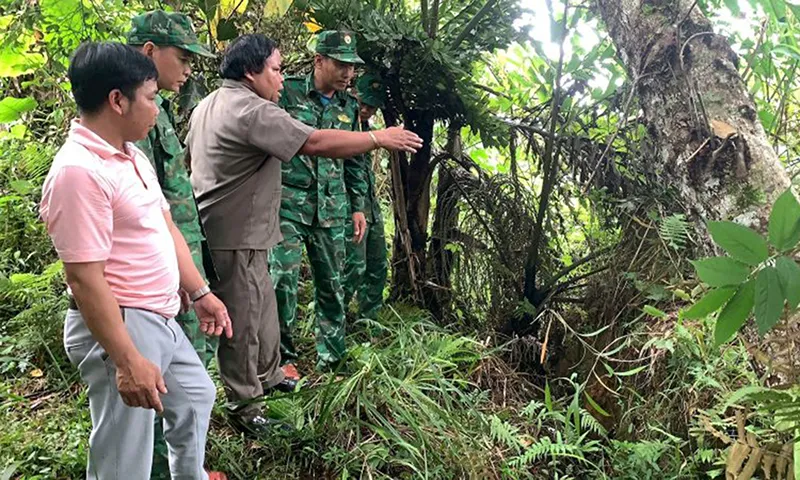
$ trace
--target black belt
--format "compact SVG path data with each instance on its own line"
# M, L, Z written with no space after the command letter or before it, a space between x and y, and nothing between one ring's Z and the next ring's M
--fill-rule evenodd
M145 311L156 314L161 317L165 320L170 320L160 313L147 309L139 307L127 307L120 304L120 310L122 311L126 308L132 308ZM69 297L69 310L79 311L78 305L74 297L70 295ZM123 321L125 316L123 312Z

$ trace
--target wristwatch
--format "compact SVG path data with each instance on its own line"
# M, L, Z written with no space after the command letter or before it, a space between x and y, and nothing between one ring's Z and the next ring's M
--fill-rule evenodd
M202 286L202 287L191 293L190 293L189 297L192 302L194 302L211 292L210 287L207 285Z

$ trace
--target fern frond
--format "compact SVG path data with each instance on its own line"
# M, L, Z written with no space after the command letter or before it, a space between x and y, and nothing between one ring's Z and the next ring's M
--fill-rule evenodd
M516 451L519 451L521 444L518 432L519 432L519 428L511 425L501 419L495 415L490 416L490 435L492 440L500 442L505 446Z
M582 462L587 462L583 454L583 450L580 445L553 442L549 437L545 436L538 441L529 446L523 454L509 462L514 467L518 468L527 466L542 458L548 458L567 457L575 459Z
M585 410L581 410L580 415L580 421L582 429L596 435L605 436L607 432L606 430L592 414Z
M659 234L665 243L675 250L680 250L685 248L689 235L689 225L684 214L674 214L662 219L659 229Z
M521 412L522 415L531 418L535 418L539 413L545 406L545 404L536 400L532 400L529 404L525 406Z

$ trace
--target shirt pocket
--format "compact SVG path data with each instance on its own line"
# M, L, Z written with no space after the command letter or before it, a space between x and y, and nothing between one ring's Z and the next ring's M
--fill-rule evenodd
M305 189L310 188L316 175L310 165L312 162L310 158L303 156L301 157L294 157L290 162L282 164L282 181L284 185Z

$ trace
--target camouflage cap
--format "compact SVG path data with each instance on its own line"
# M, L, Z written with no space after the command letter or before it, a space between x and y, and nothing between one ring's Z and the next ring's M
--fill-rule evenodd
M322 55L347 63L364 64L363 60L357 55L356 48L356 39L354 33L343 31L323 31L318 34L316 43L315 52Z
M190 20L186 15L178 13L169 13L162 10L155 10L133 17L131 29L127 35L127 43L131 45L142 45L149 41L158 46L174 46L193 53L208 57L215 57L198 40Z
M378 108L382 108L386 99L386 89L380 78L377 74L370 72L366 72L359 77L355 83L356 92L358 97L361 102L370 106Z

